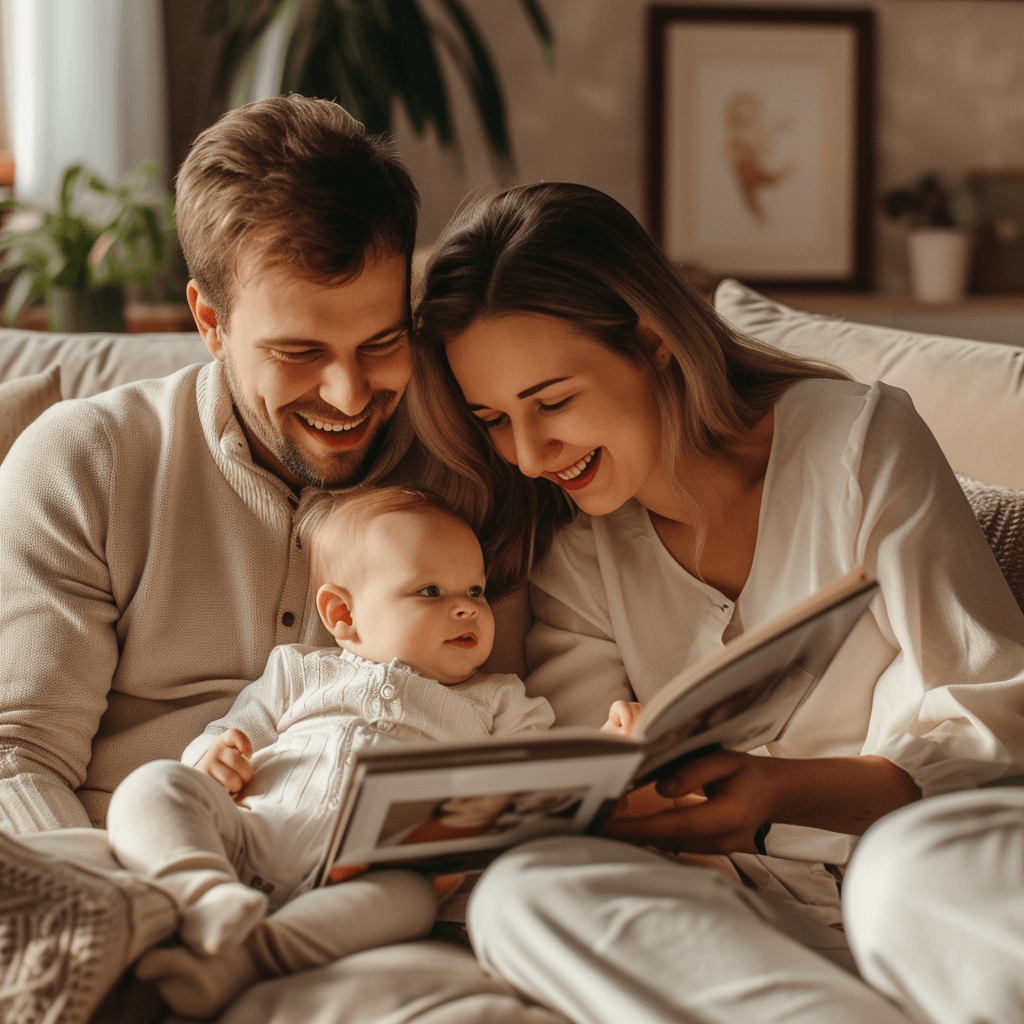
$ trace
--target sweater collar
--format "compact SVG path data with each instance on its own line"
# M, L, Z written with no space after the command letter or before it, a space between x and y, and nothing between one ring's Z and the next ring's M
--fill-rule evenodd
M200 370L197 380L197 403L201 426L213 458L231 487L264 524L273 529L290 533L292 518L296 505L294 493L286 483L254 460L231 398L225 368L219 360L213 360ZM414 437L404 398L388 424L386 440L378 457L361 484L376 484L395 471L411 449ZM304 486L301 497L305 499L317 489Z

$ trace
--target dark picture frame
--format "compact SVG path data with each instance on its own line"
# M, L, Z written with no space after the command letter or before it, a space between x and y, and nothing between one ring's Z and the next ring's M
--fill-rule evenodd
M653 235L675 262L699 265L717 276L732 276L758 288L871 290L875 209L874 140L875 21L873 11L823 8L761 8L655 5L648 10L647 147L648 225Z

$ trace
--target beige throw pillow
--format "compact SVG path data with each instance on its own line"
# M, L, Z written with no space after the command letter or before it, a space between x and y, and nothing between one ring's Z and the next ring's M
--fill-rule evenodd
M927 335L829 318L796 311L769 299L730 279L718 286L714 305L719 314L739 329L787 351L824 359L844 367L857 381L881 380L908 391L919 414L929 426L954 470L993 485L1024 491L1024 446L1020 442L1024 413L1024 347Z
M0 462L4 459L16 439L25 428L50 406L61 400L60 367L56 365L45 371L35 375L17 378L0 384Z

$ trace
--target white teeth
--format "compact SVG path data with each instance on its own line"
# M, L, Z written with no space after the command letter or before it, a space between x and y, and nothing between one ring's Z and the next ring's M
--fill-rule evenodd
M568 481L578 477L586 468L595 456L597 449L595 449L582 459L576 463L564 470L560 471L556 474L560 479Z
M351 430L361 425L367 419L369 414L367 414L357 421L345 424L329 423L319 420L314 420L304 416L302 417L308 423L315 428L329 432L339 432Z

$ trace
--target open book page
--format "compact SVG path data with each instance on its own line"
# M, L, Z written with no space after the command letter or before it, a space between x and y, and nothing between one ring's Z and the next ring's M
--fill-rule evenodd
M546 834L582 831L609 802L614 802L627 787L643 753L633 741L596 735L593 730L565 729L519 738L518 747L504 740L500 752L517 756L485 760L487 753L476 748L476 761L463 760L473 748L448 751L443 764L424 765L419 757L366 759L358 765L347 824L339 838L324 881L338 881L365 864L414 863L421 868L448 871L470 870L488 863L495 851Z
M583 831L600 819L623 792L673 769L678 760L713 745L748 751L777 738L824 672L877 591L877 585L859 570L769 623L737 637L716 654L678 675L646 705L629 740L587 728L557 728L491 740L457 743L397 743L360 750L332 840L322 882L337 881L372 864L405 863L444 873L482 867L498 850L547 833Z
M737 750L750 750L777 739L823 674L878 590L877 584L859 569L773 621L737 637L712 658L705 659L671 681L647 704L636 723L632 737L645 748L645 755L637 780L647 780L684 755L715 744Z

